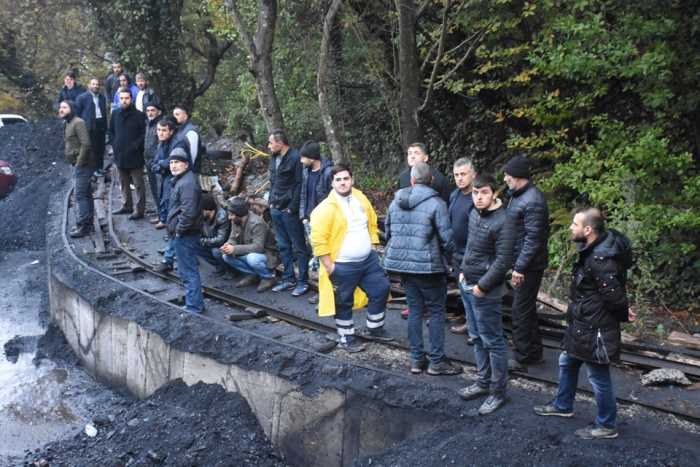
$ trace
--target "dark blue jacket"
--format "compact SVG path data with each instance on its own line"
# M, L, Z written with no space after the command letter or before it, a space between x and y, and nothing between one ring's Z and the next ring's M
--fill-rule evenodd
M465 225L459 226L455 226L454 222L459 217L457 214L457 201L461 193L461 189L455 188L450 195L448 206L448 213L453 231L455 243L454 251L452 257L452 265L456 271L460 268L466 246L466 240L462 244L457 243L457 236L455 233L458 228L464 228L466 232L465 238L468 238L468 234L469 216L473 207L473 200L471 195L464 195L467 199L467 212L465 213Z
M76 101L76 114L85 121L86 126L89 131L94 130L95 126L95 122L96 110L92 94L89 90L79 95ZM103 94L97 94L98 103L102 118L106 120L108 116L105 96Z
M385 222L385 232L387 241L384 259L384 268L390 271L415 274L426 274L447 273L447 260L451 255L454 247L452 233L445 203L434 189L428 186L419 184L412 187L400 189L389 207Z
M289 147L285 156L274 155L270 158L269 167L269 177L270 181L269 202L270 207L281 210L285 210L289 209L292 214L298 214L300 205L300 196L302 181L302 170L303 166L300 161L300 156L297 149ZM278 168L276 165L278 159L280 159L280 163Z
M58 103L59 103L65 100L75 102L82 93L86 92L86 88L76 82L73 87L74 88L69 89L64 85L59 93L58 99Z
M173 187L170 193L170 197L166 224L170 235L200 235L203 219L200 205L202 192L198 181L198 177L188 168L184 173L177 176L173 176L171 182Z
M144 122L145 116L132 105L125 110L118 108L112 114L108 134L110 143L113 149L115 165L120 169L132 169L144 167L144 158L143 154L145 127Z
M543 193L533 183L529 183L520 189L512 192L507 211L516 232L513 257L514 263L513 270L520 273L528 271L538 271L546 269L548 265L548 252L549 218L548 206Z
M170 177L171 173L169 167L169 156L171 151L177 147L184 149L189 154L189 148L187 144L181 140L180 141L176 141L174 136L168 140L163 142L159 142L155 152L155 156L150 162L152 172L157 173L165 177Z
M316 204L317 204L327 197L331 189L331 182L332 180L331 171L333 164L332 160L321 158L320 174L315 187L316 195ZM304 220L307 209L307 199L308 195L307 186L309 174L311 171L311 167L303 167L302 178L302 185L300 193L300 198L299 217ZM316 207L314 206L310 206L309 213Z

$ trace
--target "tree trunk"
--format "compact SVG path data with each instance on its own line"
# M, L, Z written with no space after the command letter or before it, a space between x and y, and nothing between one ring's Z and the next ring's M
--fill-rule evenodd
M418 57L416 42L416 5L414 0L397 0L399 21L399 72L400 80L399 109L401 141L404 150L411 143L421 141L423 137L418 111L421 104L420 96L421 82L421 72Z
M335 63L331 56L332 54L332 45L331 38L334 27L336 23L335 18L342 0L332 0L323 23L323 31L319 57L319 66L317 78L317 83L319 106L327 142L330 149L333 161L336 163L345 161L345 154L337 126L334 121L329 100L329 75L333 72L332 67Z

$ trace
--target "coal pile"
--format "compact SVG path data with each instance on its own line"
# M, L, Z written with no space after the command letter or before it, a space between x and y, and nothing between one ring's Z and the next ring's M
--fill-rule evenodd
M22 249L39 250L45 248L45 227L47 216L61 213L48 213L49 196L60 190L61 186L69 180L63 160L63 129L61 120L53 118L38 123L16 124L0 128L0 158L10 163L18 178L16 188L5 198L0 200L0 251L14 251Z
M95 466L159 465L178 466L281 466L286 464L277 454L263 432L245 399L237 393L228 393L220 386L201 383L189 387L179 380L161 388L151 396L113 414L98 417L82 431L69 439L52 443L26 457L27 464L80 467Z

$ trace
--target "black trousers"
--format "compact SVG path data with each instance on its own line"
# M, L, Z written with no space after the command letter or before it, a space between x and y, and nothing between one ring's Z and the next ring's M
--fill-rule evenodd
M95 166L97 170L103 169L104 165L105 141L107 122L107 118L103 116L103 118L95 120L94 127L90 132L90 138L92 147L95 157Z
M542 358L542 343L536 311L536 299L541 284L544 271L525 271L524 276L524 281L521 286L514 289L512 309L513 338L513 351L514 357L518 362L525 363L537 361Z

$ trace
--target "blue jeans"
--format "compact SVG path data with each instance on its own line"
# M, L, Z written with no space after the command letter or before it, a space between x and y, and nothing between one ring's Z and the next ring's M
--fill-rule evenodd
M175 259L176 253L174 245L174 237L171 237L167 242L165 250L163 255L164 257L163 261L171 264L172 265Z
M73 170L74 186L74 192L76 208L76 225L80 226L84 225L88 226L92 226L93 220L93 202L90 182L94 170L93 166L83 167L74 166Z
M172 188L171 177L169 176L161 176L160 191L158 202L158 216L161 222L165 223L167 219L168 210L170 194Z
M446 274L401 274L409 311L408 322L408 336L411 358L416 361L423 359L425 355L423 339L422 315L424 309L430 313L429 324L429 335L430 345L429 358L431 363L439 363L444 357L444 336L446 296Z
M488 387L491 394L503 396L506 390L508 374L507 355L507 347L503 332L502 319L501 298L477 297L469 290L465 290L460 281L460 287L467 317L469 335L474 341L474 351L478 377L477 384L484 388Z
M589 381L593 389L597 407L596 425L608 428L616 428L616 401L609 369L609 365L585 362L562 352L559 358L559 383L556 396L552 404L557 408L564 411L573 411L573 407L578 380L579 370L582 364L586 364Z
M223 254L221 258L224 262L233 269L246 274L253 274L264 279L269 279L274 277L274 273L268 268L266 255L261 253L248 253L250 254L239 256Z
M200 313L204 310L204 305L201 282L197 259L197 251L201 246L199 243L200 235L195 234L174 237L171 242L174 248L178 263L177 274L184 283L185 293L185 309L191 312Z
M222 254L218 247L209 247L199 244L197 251L197 255L202 258L210 264L214 266L219 266L223 264Z
M334 288L335 318L338 334L342 337L354 334L354 323L352 313L355 288L360 287L368 297L366 326L371 329L377 329L384 325L386 305L390 287L388 276L379 263L377 253L373 251L363 261L355 262L336 262L330 278Z
M270 212L277 245L284 267L283 280L293 281L295 276L294 273L294 261L296 261L299 272L299 283L308 283L308 264L310 254L306 243L303 224L298 215L272 208L271 207Z

